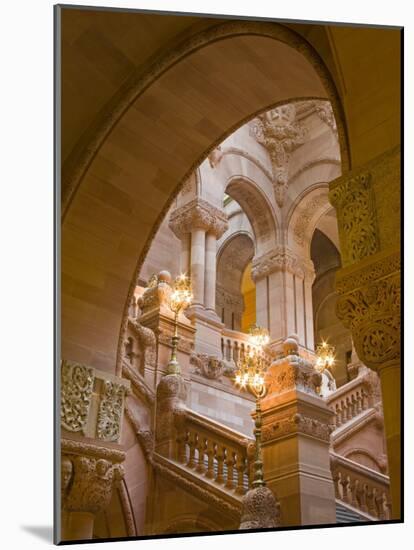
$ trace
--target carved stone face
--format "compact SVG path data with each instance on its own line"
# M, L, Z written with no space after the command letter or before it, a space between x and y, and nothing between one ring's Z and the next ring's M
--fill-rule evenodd
M63 457L61 463L61 487L62 493L65 492L69 484L72 477L73 470L73 466L72 462L69 458L65 457Z

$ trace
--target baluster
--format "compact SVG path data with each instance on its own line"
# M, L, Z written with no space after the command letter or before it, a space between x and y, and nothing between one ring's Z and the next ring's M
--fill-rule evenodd
M361 397L360 391L357 390L356 393L356 406L357 414L359 414L362 412L362 408Z
M234 349L234 356L233 358L236 366L239 360L239 344L236 340L235 342Z
M335 494L335 498L341 500L342 500L342 496L341 473L337 470L333 472L333 478Z
M345 404L343 400L341 400L341 422L343 425L346 421L346 409Z
M368 407L368 395L366 392L365 388L362 388L361 392L362 394L362 410L365 411Z
M380 501L380 519L386 520L390 519L390 509L386 493L384 492L383 491Z
M234 486L234 474L235 452L230 449L227 449L226 452L227 477L225 485L226 488L228 488L232 489Z
M378 517L377 505L376 501L377 495L377 490L374 486L370 492L369 491L368 498L368 513L375 517Z
M359 488L360 482L357 478L351 485L351 503L355 508L359 508L358 495L359 497Z
M347 420L351 420L352 418L352 408L350 400L349 396L348 398L347 396L346 401L347 414L346 416Z
M363 512L368 513L368 503L367 505L368 499L368 485L365 483L362 488L360 508Z
M224 482L223 471L224 462L225 456L225 448L221 445L217 445L216 457L217 461L217 473L216 482L220 484Z
M216 445L214 441L208 440L207 441L207 447L206 452L208 459L206 477L210 479L214 479L215 472L214 471L214 461L215 449Z
M350 476L348 475L341 480L343 497L343 501L349 504L351 504L350 484L351 484Z
M194 432L190 432L188 440L189 450L189 459L187 465L188 467L193 468L195 467L195 453L197 442L197 434Z
M357 411L356 398L355 394L352 394L351 397L351 402L352 414L352 418L353 418L357 415Z
M338 403L336 403L335 406L335 415L336 427L337 427L341 426L342 422L341 417L341 411L340 407Z
M244 486L244 475L246 468L246 459L243 455L241 451L240 450L237 454L236 466L237 476L237 484L235 492L238 494L244 494L245 491Z
M188 439L188 433L186 429L184 428L178 433L177 438L177 459L180 463L185 464L187 459L187 448L186 450Z
M224 360L226 359L225 354L225 344L224 339L225 338L221 337L221 349L222 359Z
M197 444L198 457L198 461L196 471L202 474L206 471L206 466L204 460L205 456L206 444L207 442L205 437L199 434Z
M241 344L241 359L244 360L245 358L245 347L243 341Z

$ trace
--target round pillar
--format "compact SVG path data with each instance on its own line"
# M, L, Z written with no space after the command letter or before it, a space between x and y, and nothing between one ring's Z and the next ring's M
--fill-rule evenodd
M205 248L206 246L205 263L205 307L210 310L215 311L216 276L216 236L212 232L206 233L206 241Z
M204 305L204 286L205 264L205 229L196 228L191 231L191 276L193 288L193 305Z

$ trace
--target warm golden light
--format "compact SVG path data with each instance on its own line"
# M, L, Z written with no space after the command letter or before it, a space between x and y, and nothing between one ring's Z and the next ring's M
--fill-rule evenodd
M173 289L170 298L170 308L174 313L178 314L182 310L188 308L191 304L193 298L192 291L191 282L189 278L184 274L180 274L175 280L173 285Z
M335 350L334 346L330 345L326 341L322 341L317 347L316 352L316 360L315 367L319 372L323 372L326 368L334 366L335 361Z

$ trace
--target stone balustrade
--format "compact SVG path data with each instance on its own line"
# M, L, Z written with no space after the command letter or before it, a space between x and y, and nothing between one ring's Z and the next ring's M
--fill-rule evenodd
M339 388L327 397L326 401L328 405L335 414L334 419L334 424L336 429L348 422L366 410L373 406L373 400L365 379L361 377L350 381Z
M249 341L249 335L245 333L224 328L222 332L221 343L222 359L236 364L239 360L243 359L245 355L249 353L252 348L252 346ZM269 354L269 362L271 360Z
M253 440L238 432L192 411L187 410L177 427L176 450L176 460L206 478L227 489L241 495L245 493L250 486L253 476L253 465L254 445Z
M364 514L376 520L388 520L391 516L391 502L388 476L382 474L355 462L341 456L335 453L331 452L330 459L336 499L358 510Z

